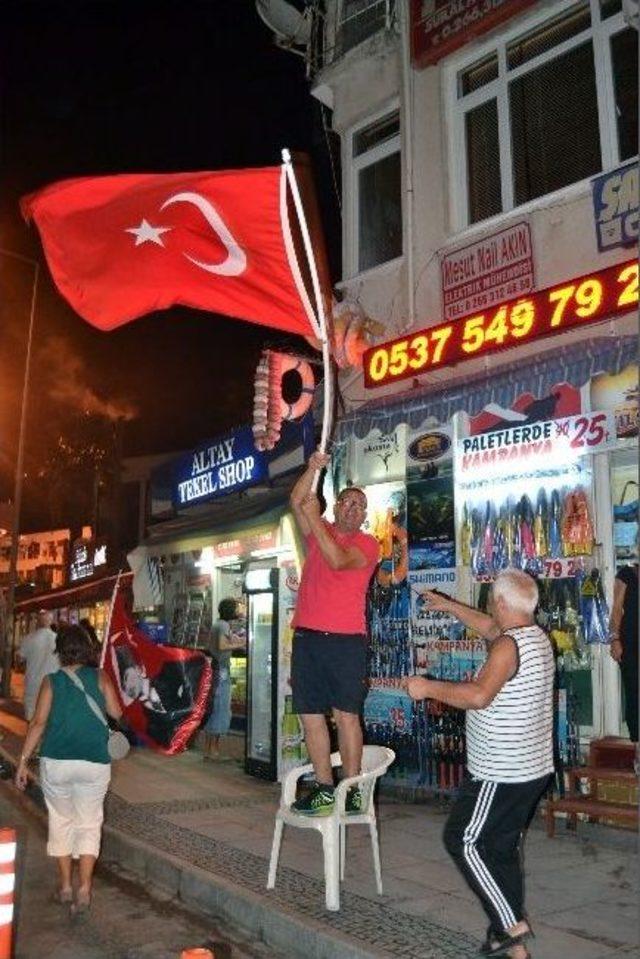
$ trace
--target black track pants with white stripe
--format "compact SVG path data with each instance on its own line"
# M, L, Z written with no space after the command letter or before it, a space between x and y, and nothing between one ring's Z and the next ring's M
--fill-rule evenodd
M480 901L494 928L503 931L517 924L523 917L524 890L521 851L521 838L549 781L549 775L539 779L522 783L496 783L474 779L466 779L444 829L444 842L447 849Z

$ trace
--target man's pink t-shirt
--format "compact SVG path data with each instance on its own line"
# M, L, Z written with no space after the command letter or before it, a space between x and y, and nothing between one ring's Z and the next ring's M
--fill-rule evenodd
M362 634L366 633L365 602L366 591L373 571L379 559L379 545L374 537L361 531L346 533L338 531L334 525L323 521L332 538L342 547L357 546L368 561L362 569L333 570L322 554L316 536L312 533L306 538L307 552L300 585L293 626L326 632L349 634Z

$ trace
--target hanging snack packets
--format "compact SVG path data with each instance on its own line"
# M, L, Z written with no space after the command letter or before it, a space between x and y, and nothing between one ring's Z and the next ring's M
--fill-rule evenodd
M609 611L603 589L599 569L593 569L584 579L580 588L580 611L584 641L588 644L605 643L609 641L608 629L609 619Z
M578 487L569 492L565 498L562 521L562 538L563 552L565 556L591 555L594 543L594 535L585 491L582 487Z

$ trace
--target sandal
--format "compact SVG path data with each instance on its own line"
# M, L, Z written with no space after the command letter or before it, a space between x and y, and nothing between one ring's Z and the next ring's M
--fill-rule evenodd
M52 901L58 904L68 905L72 903L73 899L73 892L71 889L67 890L62 890L58 889L51 894L51 901Z
M496 945L502 942L505 934L495 929L494 925L489 925L486 932L486 938L478 950L480 955L491 955Z
M492 942L486 941L483 945L483 950L484 954L493 956L506 954L512 948L517 945L523 945L527 939L534 938L534 934L530 926L528 930L515 936L511 936L507 933L503 933L500 939Z
M76 901L71 903L70 910L70 914L71 918L81 921L88 919L90 906L90 898L80 897Z

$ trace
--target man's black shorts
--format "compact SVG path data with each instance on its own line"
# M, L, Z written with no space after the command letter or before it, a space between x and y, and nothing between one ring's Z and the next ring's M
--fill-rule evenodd
M299 714L314 714L325 713L334 708L351 713L360 713L366 693L366 636L358 634L339 634L297 628L293 640L291 675L294 711Z

